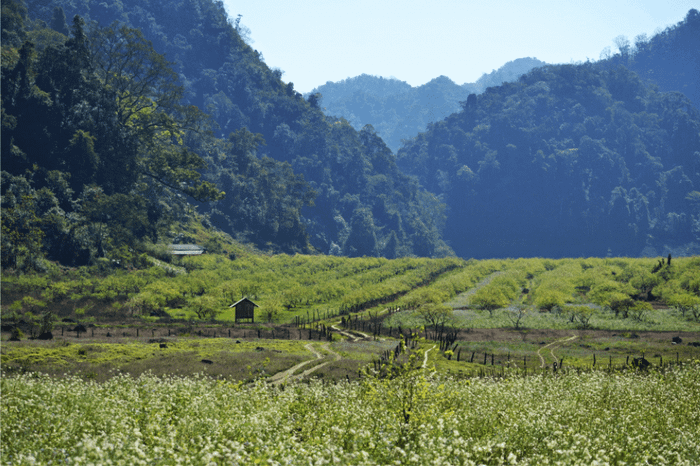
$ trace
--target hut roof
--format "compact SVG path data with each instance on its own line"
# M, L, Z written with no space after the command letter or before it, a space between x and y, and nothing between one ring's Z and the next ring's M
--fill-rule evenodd
M251 303L256 307L260 307L258 305L248 298L246 297L243 298L230 306L229 307L229 308L233 308L234 307L240 303L244 301L247 301Z
M199 255L203 254L207 249L202 246L194 244L172 244L168 246L169 251L174 255Z

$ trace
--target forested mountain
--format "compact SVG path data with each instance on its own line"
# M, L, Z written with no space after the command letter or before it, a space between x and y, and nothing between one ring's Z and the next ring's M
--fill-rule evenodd
M650 38L643 34L637 36L631 41L622 35L614 40L619 52L613 55L608 51L603 52L603 59L597 64L607 70L622 65L636 72L643 80L656 84L661 92L681 92L691 100L696 108L700 108L700 38L700 12L693 8L687 14L684 20L675 25L666 28Z
M449 210L446 237L459 255L477 257L508 256L572 256L637 255L669 246L697 252L700 236L700 113L681 93L660 93L645 84L635 73L622 66L607 70L590 63L579 65L557 65L535 69L515 82L492 88L465 103L462 111L430 126L428 131L408 142L398 154L399 164L445 200Z
M344 121L324 116L314 95L307 100L264 63L262 55L245 43L241 21L228 19L222 3L210 0L154 1L29 0L27 11L19 0L3 0L3 84L3 214L3 244L3 257L17 257L27 248L20 238L33 231L33 248L66 263L84 263L95 257L107 256L146 237L154 241L188 208L184 197L212 202L200 206L222 230L272 251L311 251L310 242L319 252L350 255L423 256L452 254L441 238L443 208L436 198L398 170L394 156L370 126L357 131ZM65 17L80 17L69 29Z
M460 106L459 102L466 100L470 93L483 93L487 88L515 80L521 75L536 67L546 65L535 58L527 57L514 60L487 74L483 74L476 82L458 85L447 77L441 76L421 86L413 87L407 83L394 78L387 79L364 74L335 83L329 82L314 89L309 95L321 94L320 104L325 114L344 118L358 131L366 124L371 124L394 153L400 148L403 139L414 137L419 132L424 131L429 123L438 121L459 110Z

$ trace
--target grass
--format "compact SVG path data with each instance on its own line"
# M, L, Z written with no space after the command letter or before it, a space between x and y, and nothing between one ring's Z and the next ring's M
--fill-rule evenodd
M77 343L55 342L5 343L1 357L3 369L6 373L36 371L59 375L74 373L104 381L112 376L115 371L129 373L135 376L148 372L158 375L176 374L189 375L200 372L208 375L239 380L248 380L261 373L272 374L285 370L298 363L313 357L304 347L307 341L282 340L260 340L236 342L230 339L216 338L210 339L174 338L165 342L166 348L161 348L159 343L150 344L136 341L121 343ZM211 364L203 363L202 360L210 360Z

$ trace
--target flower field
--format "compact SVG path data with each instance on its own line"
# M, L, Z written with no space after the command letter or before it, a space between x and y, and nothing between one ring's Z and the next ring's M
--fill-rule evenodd
M261 381L246 385L203 377L162 378L146 375L136 378L119 374L103 384L71 377L59 379L34 374L2 377L2 464L229 464L354 464L652 464L697 465L700 461L700 362L648 372L576 372L523 377L456 379L433 375L428 371L406 366L395 378L378 378L369 373L358 382L331 384L316 382L274 387Z

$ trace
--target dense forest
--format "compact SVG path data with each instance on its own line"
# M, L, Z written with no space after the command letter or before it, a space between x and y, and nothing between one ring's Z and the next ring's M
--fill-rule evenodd
M167 239L170 226L198 207L218 229L270 251L331 253L353 256L445 256L453 253L442 240L443 208L436 198L398 170L393 153L369 125L358 132L342 119L324 117L315 95L306 99L245 42L247 28L227 16L221 2L197 0L164 3L143 1L111 2L28 1L2 0L3 267L33 266L40 255L69 264L84 264L101 257L126 257L136 244Z
M652 255L669 249L681 254L696 254L700 249L700 113L689 98L679 92L662 92L622 64L624 51L605 61L575 65L549 65L529 72L514 83L490 88L483 94L465 100L462 111L430 126L428 131L413 138L398 153L399 164L447 203L449 220L445 236L459 255L477 257L508 256L560 256ZM685 37L687 42L676 44L680 52L700 49L700 14L692 9L684 21L663 33L661 37ZM689 82L689 88L697 88L697 75L677 75L678 82ZM648 44L656 44L662 39L653 38Z
M399 80L361 76L321 87L304 97L248 43L250 31L215 0L139 1L2 0L2 267L16 269L39 268L43 257L73 266L104 260L126 265L145 250L173 241L192 242L192 238L178 234L178 225L196 223L207 230L220 231L270 252L312 252L351 256L446 256L479 257L649 255L660 253L693 254L700 250L700 117L697 109L700 14L692 9L683 21L650 38L616 39L617 53L605 52L599 62L548 66L534 59L519 59L462 87L443 76L415 89ZM329 115L329 105L349 111L347 118ZM358 126L374 117L378 124Z
M660 31L651 37L641 33L631 40L624 36L619 36L613 41L617 50L614 55L609 47L601 52L601 59L597 64L605 69L609 69L622 65L637 73L643 81L654 84L661 92L681 92L692 101L696 108L700 108L700 53L700 31L698 10L692 9L686 16L684 21Z
M368 124L372 125L390 149L395 152L401 147L402 141L413 137L419 132L425 131L429 123L438 121L460 110L459 102L467 99L468 95L473 93L480 94L489 87L498 86L505 82L513 81L533 68L545 65L542 61L529 57L514 60L489 73L485 73L474 83L465 83L459 86L447 77L441 76L421 86L413 87L407 83L394 78L388 79L364 74L335 83L329 82L312 90L308 95L321 94L320 104L326 115L345 118L357 131Z

